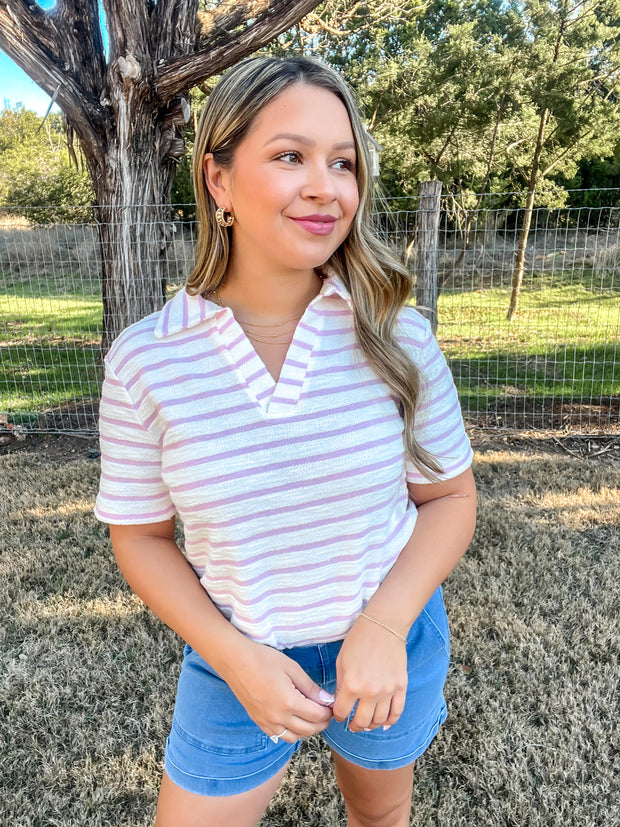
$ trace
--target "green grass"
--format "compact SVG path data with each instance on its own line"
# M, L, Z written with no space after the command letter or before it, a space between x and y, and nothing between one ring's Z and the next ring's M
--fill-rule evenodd
M572 401L581 404L620 395L620 371L615 354L620 343L620 291L606 290L594 292L583 284L549 284L523 290L518 312L511 323L505 318L510 296L509 287L464 292L458 291L441 293L438 306L439 325L438 338L452 368L465 413L486 411L509 398L539 401L554 399L557 404Z
M543 404L606 404L610 397L620 397L620 368L615 354L620 344L620 290L613 290L609 279L593 284L592 274L583 272L584 283L564 283L559 274L535 276L524 285L519 311L512 322L505 320L511 290L508 285L475 290L445 290L440 296L438 338L453 370L465 414L472 417L501 407ZM63 275L36 280L36 294L32 282L14 283L0 277L0 412L8 412L14 421L22 421L39 411L78 399L98 396L100 376L101 301L99 295L78 293L78 279Z
M22 288L16 295L0 295L0 349L2 360L0 371L0 409L10 412L16 421L23 415L59 405L70 400L98 396L100 385L101 300L97 297L72 294L56 295L52 292L43 297L32 295Z

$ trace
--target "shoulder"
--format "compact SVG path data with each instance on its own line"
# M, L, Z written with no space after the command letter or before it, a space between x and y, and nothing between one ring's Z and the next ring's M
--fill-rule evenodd
M157 340L154 335L161 311L157 311L125 328L114 341L107 354L105 359L107 366L117 373L133 360L138 357L145 351L157 345Z
M395 339L408 353L415 362L424 361L424 354L437 346L428 320L423 316L412 305L405 305L400 312L395 330Z

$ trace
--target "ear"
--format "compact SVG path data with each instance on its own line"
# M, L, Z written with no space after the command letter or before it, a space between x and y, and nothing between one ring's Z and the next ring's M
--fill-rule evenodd
M211 195L219 207L229 210L230 204L230 200L228 190L228 173L216 163L212 153L205 153L203 160L203 172L206 185Z

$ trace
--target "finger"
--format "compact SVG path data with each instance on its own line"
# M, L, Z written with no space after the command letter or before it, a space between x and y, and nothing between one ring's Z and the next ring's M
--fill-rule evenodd
M391 710L391 698L387 698L382 700L376 704L372 720L370 724L369 723L370 728L375 728L387 725Z
M364 700L365 701L360 700L358 704L354 715L348 725L349 730L356 732L366 729L370 729L374 717L376 705L374 701Z
M402 691L394 694L390 706L390 711L384 725L391 726L398 721L404 710L406 698L406 692Z
M328 706L334 703L335 699L331 693L325 691L317 684L310 677L296 662L291 660L291 668L289 675L296 689L307 698L323 706Z
M351 714L357 701L357 697L347 691L336 689L336 700L332 707L333 718L340 722L345 721Z

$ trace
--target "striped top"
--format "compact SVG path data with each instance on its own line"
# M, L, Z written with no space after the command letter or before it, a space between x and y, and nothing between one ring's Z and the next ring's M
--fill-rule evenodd
M235 627L256 641L280 648L342 639L386 575L412 532L417 513L407 494L406 481L427 482L404 454L402 421L393 396L363 358L354 333L350 296L335 276L327 279L299 322L278 381L274 381L229 310L182 290L160 311L125 329L108 352L100 413L102 472L95 513L100 520L118 525L160 522L177 514L185 527L185 554L213 602ZM465 471L472 457L451 375L426 320L412 308L402 310L397 337L420 370L421 388L416 420L416 439L439 459L446 479Z

